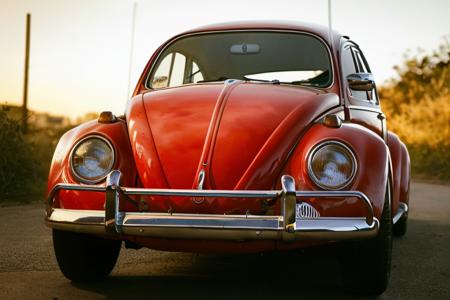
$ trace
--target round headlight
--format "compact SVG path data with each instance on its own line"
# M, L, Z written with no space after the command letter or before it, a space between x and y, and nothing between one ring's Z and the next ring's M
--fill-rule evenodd
M111 170L114 164L114 151L112 145L105 138L98 136L90 136L78 142L73 149L70 159L72 172L75 177L81 181L87 183L97 183L104 179Z
M323 189L332 190L342 189L350 183L356 174L356 160L352 151L345 145L339 142L333 141L328 141L318 145L310 152L308 162L308 172L310 177L316 185Z

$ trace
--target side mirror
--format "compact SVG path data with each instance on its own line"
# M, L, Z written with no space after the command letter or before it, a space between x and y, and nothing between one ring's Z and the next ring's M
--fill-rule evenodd
M347 81L350 88L350 89L358 91L370 91L374 89L375 87L375 83L373 77L373 75L369 73L354 73L356 74L351 74L347 76Z

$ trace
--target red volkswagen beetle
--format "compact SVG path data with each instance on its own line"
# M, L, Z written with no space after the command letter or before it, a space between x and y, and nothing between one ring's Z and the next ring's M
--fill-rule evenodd
M54 249L62 273L72 281L94 280L108 275L114 267L123 241L127 247L143 247L171 251L210 252L250 252L281 251L343 241L344 281L367 293L381 293L386 289L389 277L393 234L404 235L407 226L410 164L407 149L395 134L388 131L370 68L359 46L347 37L334 32L330 38L326 28L296 23L253 22L220 24L200 28L177 35L161 46L149 60L126 107L124 117L103 112L98 119L83 124L65 133L56 148L49 175L46 222L53 230Z

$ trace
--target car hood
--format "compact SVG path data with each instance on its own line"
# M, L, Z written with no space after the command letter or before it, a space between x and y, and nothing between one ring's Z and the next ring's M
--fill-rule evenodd
M136 115L131 112L128 120L132 147L135 153L136 163L143 187L222 189L269 189L273 187L289 153L293 148L302 132L314 119L327 110L339 104L337 95L314 89L266 83L251 83L239 81L227 81L223 83L214 83L191 85L152 91L133 101L140 101L140 120L145 112L145 121L136 122Z

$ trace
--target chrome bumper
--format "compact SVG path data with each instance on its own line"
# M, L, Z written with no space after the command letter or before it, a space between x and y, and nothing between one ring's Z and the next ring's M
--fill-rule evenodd
M274 240L321 240L332 241L371 238L377 235L379 224L378 220L374 217L372 205L366 195L357 191L295 191L294 179L290 176L284 175L281 180L282 186L282 191L260 191L240 190L242 191L154 189L131 188L119 186L121 173L115 169L108 175L105 187L70 184L57 184L50 193L46 213L46 222L48 226L56 229L104 235L121 235L154 237L178 239L200 239L253 240L257 239ZM281 203L281 215L272 216L264 215L224 215L202 214L158 213L122 212L119 208L124 195L207 197L238 198L251 198L278 199ZM357 199L365 205L366 213L365 217L338 218L326 217L306 218L296 217L296 211L297 203L301 203L298 198L317 197L335 198L352 197ZM54 197L59 190L68 190L106 192L105 210L77 210L53 208Z

